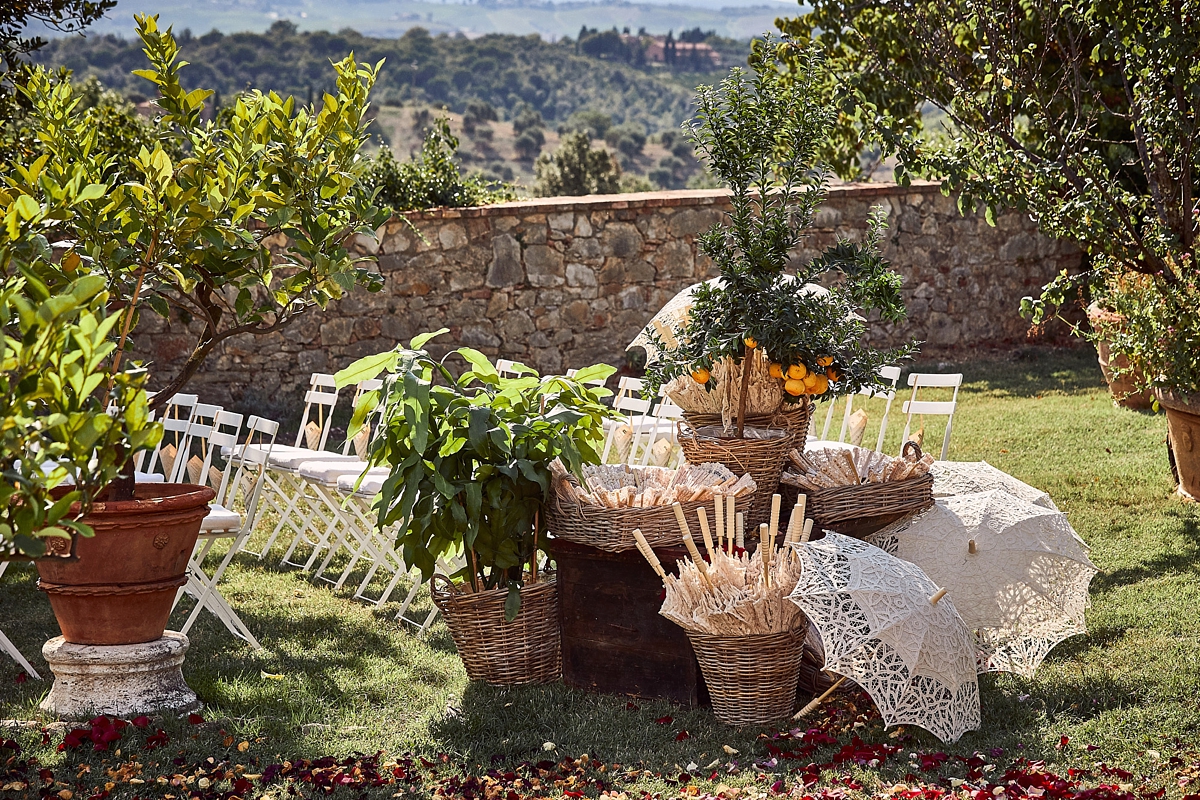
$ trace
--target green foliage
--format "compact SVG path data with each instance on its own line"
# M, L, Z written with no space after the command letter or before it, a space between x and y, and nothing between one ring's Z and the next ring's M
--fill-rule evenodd
M620 122L638 121L652 131L675 127L690 113L689 100L694 81L618 63L605 62L577 53L572 39L551 43L537 36L491 34L472 39L444 35L434 36L416 27L397 38L387 39L363 36L350 30L299 32L280 24L267 33L206 34L181 43L183 55L206 85L231 98L248 85L303 99L336 89L328 73L329 61L352 51L369 64L386 59L373 95L376 102L395 105L426 104L464 114L472 101L487 103L511 120L526 104L557 128L576 112L591 108ZM77 75L96 74L107 85L127 93L143 91L127 74L141 62L140 43L111 36L54 39L37 57L43 63L71 68ZM729 41L728 59L744 59L745 43Z
M76 533L90 537L92 531L78 520L88 511L95 495L115 477L126 456L158 444L162 427L149 421L144 372L120 371L112 375L109 362L115 347L109 336L120 317L105 312L111 299L102 276L84 275L71 280L55 293L33 274L52 257L46 237L56 219L100 192L104 187L74 183L49 197L38 199L17 187L0 188L0 387L0 556L40 557L46 552L47 539ZM36 181L47 160L43 157L23 173Z
M620 191L621 169L604 148L592 149L587 134L580 132L567 133L561 140L559 147L553 154L542 154L535 164L536 181L533 192L538 196L580 196L592 194L608 194Z
M989 221L1002 206L1029 212L1046 234L1079 242L1089 255L1089 268L1079 276L1062 276L1045 288L1041 299L1025 298L1023 309L1036 323L1092 292L1105 303L1128 303L1136 318L1117 344L1117 352L1154 366L1147 375L1155 384L1200 392L1200 356L1196 356L1196 243L1200 166L1200 129L1196 120L1200 91L1200 31L1197 2L1098 0L980 3L973 0L941 0L915 5L886 0L858 3L824 0L808 15L785 26L799 35L814 35L829 53L842 102L862 107L858 126L881 139L885 152L900 157L899 180L912 174L943 179L946 192L957 192L963 212L985 205ZM920 136L915 124L919 105L927 103L943 111L951 127L940 136ZM1132 272L1151 278L1130 298L1113 297L1113 288Z
M586 385L587 381L608 377L616 370L604 365L583 369L573 378L542 376L526 367L519 378L502 378L483 354L466 347L453 351L470 365L458 378L421 348L444 330L415 337L408 347L364 358L336 375L339 387L389 372L385 390L365 395L350 426L358 426L382 404L381 429L371 442L368 463L392 469L376 504L380 529L396 526L406 563L417 565L426 580L431 579L437 560L465 548L468 553L468 565L456 576L479 588L509 587L509 603L518 603L524 568L546 544L545 518L537 513L552 491L550 463L559 458L567 469L578 474L583 463L598 463L603 418L612 415L600 401L611 392ZM520 607L505 606L510 620Z
M829 397L879 384L878 368L909 356L912 346L890 351L873 350L864 343L865 322L853 312L877 310L883 319L896 322L904 317L899 276L891 271L878 250L886 224L883 210L873 212L866 242L841 241L791 276L784 274L792 251L800 242L825 196L825 178L817 159L835 113L820 97L823 63L816 49L767 38L756 44L752 79L737 67L716 88L702 87L697 93L698 117L687 129L713 173L731 187L731 225L718 225L698 238L699 247L721 270L720 284L704 284L697 290L690 318L679 333L677 348L664 350L647 374L654 391L667 381L725 358L745 358L749 336L773 361L785 365L804 364L812 371L832 365L839 377L831 379ZM839 274L841 279L827 292L805 286L827 271ZM780 71L779 64L785 56L795 66L790 74Z
M44 68L36 69L25 88L39 142L50 158L37 177L18 169L14 185L35 198L53 197L75 183L100 187L56 223L54 237L72 242L65 259L104 276L114 297L139 301L161 315L179 312L205 323L183 368L164 382L163 400L184 386L216 345L233 335L274 332L311 307L324 306L359 283L378 288L379 281L345 245L352 233L371 236L387 215L359 190L364 165L357 154L367 135L364 114L378 68L358 64L352 55L336 63L337 94L325 94L316 107L299 107L294 99L254 90L245 92L213 123L200 121L210 90L183 88L178 46L170 30L159 31L156 17L138 17L138 31L152 68L135 71L157 87L164 116L160 124L183 145L187 157L176 160L160 142L133 155L105 152L70 83L53 80ZM114 182L113 174L129 176L123 184Z
M406 162L397 162L389 148L383 147L372 160L362 182L368 192L374 192L376 200L399 212L440 207L460 207L486 205L515 199L515 191L511 186L474 176L463 176L455 159L458 141L451 131L446 117L437 117L425 136L420 156Z

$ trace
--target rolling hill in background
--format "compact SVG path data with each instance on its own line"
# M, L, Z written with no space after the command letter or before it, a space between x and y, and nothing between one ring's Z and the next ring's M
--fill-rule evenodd
M531 2L527 0L485 0L475 3L447 2L414 2L410 0L162 0L119 0L117 7L88 30L92 34L133 35L133 13L160 13L163 23L200 35L211 30L264 32L276 20L289 20L305 31L352 29L367 36L394 37L417 25L435 34L460 32L471 37L488 33L537 34L549 40L575 35L583 25L595 28L642 28L660 34L699 27L729 38L747 39L773 29L775 17L796 14L801 6L786 0L691 0L686 4L645 0L637 4L624 2Z

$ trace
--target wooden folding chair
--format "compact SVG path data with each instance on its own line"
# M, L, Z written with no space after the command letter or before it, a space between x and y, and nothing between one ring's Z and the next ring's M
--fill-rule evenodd
M846 396L840 431L836 442L845 443L853 408L853 402L856 395L868 397L883 397L886 402L880 425L875 452L882 452L891 406L896 394L896 387L902 370L897 366L885 366L879 369L880 376L890 383L890 388L885 390L868 387L861 389L856 393ZM811 445L819 448L824 443L829 441L829 432L836 402L830 401L820 439Z
M911 399L904 402L902 411L907 415L902 441L907 441L910 435L912 418L914 415L925 416L947 416L941 451L940 460L946 460L952 430L953 418L956 408L957 394L962 381L962 374L911 373L908 377L908 384L912 389ZM916 399L919 388L949 388L953 390L951 401L926 401Z

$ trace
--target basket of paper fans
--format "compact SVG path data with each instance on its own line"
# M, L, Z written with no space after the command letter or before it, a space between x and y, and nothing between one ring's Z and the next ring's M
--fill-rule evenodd
M653 547L675 546L682 542L673 506L677 502L692 516L701 505L711 505L717 495L748 506L758 488L749 473L739 477L721 464L686 464L676 469L622 465L584 465L582 483L559 463L553 462L553 497L546 507L548 529L556 538L614 553L635 550L634 530L640 530Z
M935 462L932 455L922 453L918 443L905 442L901 457L891 457L868 449L850 446L802 451L794 450L789 454L790 467L781 477L780 488L786 502L793 502L797 494L806 494L808 514L818 528L860 538L864 537L909 514L933 505L931 465Z

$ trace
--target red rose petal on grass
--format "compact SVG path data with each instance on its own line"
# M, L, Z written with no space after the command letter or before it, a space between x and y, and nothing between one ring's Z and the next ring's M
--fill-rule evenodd
M196 725L203 724L205 721L203 717L198 714L193 713L188 715L187 719L188 723L192 725Z
M1070 740L1069 737L1064 735L1063 737L1062 735L1059 742L1056 746L1056 750L1060 751L1064 749L1068 746Z
M682 730L677 733L675 740L678 741L682 741L686 740L690 738L690 734L686 730Z
M28 676L24 671L18 672L14 679L15 683L20 684L24 683L28 680Z
M1086 750L1089 752L1094 752L1100 749L1098 746L1091 744L1086 745Z
M135 717L131 722L134 726L140 729L147 728L150 722L149 716L144 715Z
M636 711L641 710L639 706L632 702L627 702L626 709L632 711Z
M673 722L673 717L669 715L655 719L655 723L661 725L667 725Z

